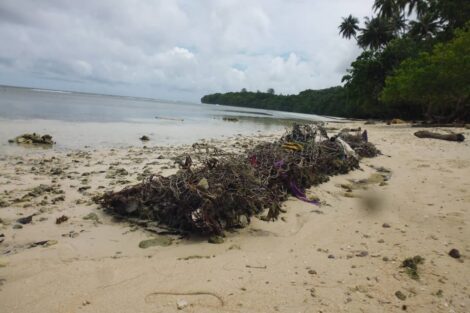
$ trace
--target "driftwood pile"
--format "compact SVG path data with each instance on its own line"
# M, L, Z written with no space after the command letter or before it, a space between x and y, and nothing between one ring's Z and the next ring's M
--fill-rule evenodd
M318 203L316 199L308 199L304 193L305 189L328 180L329 176L346 173L359 167L359 156L375 156L380 152L361 134L344 134L330 138L321 126L296 125L278 141L258 145L241 155L215 158L207 157L201 166L195 168L189 155L181 164L181 170L170 176L152 175L139 184L128 187L118 192L107 193L98 199L99 203L111 212L127 218L135 218L156 222L165 228L175 230L180 233L222 234L224 230L246 226L255 215L267 220L276 219L282 210L281 204L289 195L293 195L304 201Z

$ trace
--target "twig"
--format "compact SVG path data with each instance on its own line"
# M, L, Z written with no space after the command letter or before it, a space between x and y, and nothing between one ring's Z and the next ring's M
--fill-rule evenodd
M158 292L153 292L145 296L145 303L149 303L148 297L155 295L165 295L184 296L188 296L205 295L215 297L220 302L221 306L225 305L223 298L215 293L211 292L176 292L156 291Z
M247 268L258 269L267 269L267 266L256 266L246 265Z

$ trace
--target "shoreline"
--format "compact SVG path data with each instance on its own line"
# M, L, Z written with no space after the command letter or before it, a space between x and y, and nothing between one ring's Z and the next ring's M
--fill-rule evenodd
M292 312L318 310L325 312L396 312L405 304L410 312L466 312L470 306L470 292L465 285L469 281L470 229L470 147L468 141L460 143L415 138L412 133L417 130L406 125L366 125L362 122L349 122L338 127L361 127L368 130L370 141L383 151L384 156L361 160L361 170L330 178L329 182L308 189L308 195L318 196L323 205L316 207L291 197L282 207L288 211L276 222L266 222L256 219L246 228L227 234L224 244L214 245L199 239L175 239L170 246L141 249L138 242L155 236L144 230L116 220L100 210L90 200L95 192L120 189L137 181L141 172L171 175L177 170L171 158L192 150L191 145L183 145L176 150L169 147L98 149L67 151L46 150L39 153L3 156L0 160L0 183L9 194L6 201L26 195L42 184L53 187L51 192L38 191L30 199L0 209L0 232L6 236L0 238L0 277L0 307L7 312L177 312L177 301L187 300L186 312ZM240 151L259 142L274 140L281 132L205 141L229 152ZM391 170L391 179L381 186L373 183L352 190L352 196L345 196L344 185L372 176L380 166ZM400 266L402 260L416 255L424 257L424 264L419 267L420 280L412 280ZM15 220L35 214L33 221L13 230ZM457 248L463 256L459 261L447 255L451 248ZM374 209L366 209L365 200L378 201ZM394 295L399 290L408 297L403 302ZM68 216L68 221L56 225L56 217ZM31 248L32 242L49 241ZM94 212L97 218L84 219ZM462 129L468 139L470 132Z

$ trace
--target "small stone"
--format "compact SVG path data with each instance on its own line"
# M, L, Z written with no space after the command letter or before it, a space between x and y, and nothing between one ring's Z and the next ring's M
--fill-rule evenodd
M328 254L328 258L331 259L335 259L335 256L330 254L329 256Z
M159 237L157 238L156 238L144 240L139 243L139 247L143 249L146 249L153 246L168 246L172 244L173 240L172 238L166 237Z
M58 202L65 201L65 196L58 196L51 200L52 204L56 204Z
M85 306L91 304L88 300L86 300L82 302L82 305Z
M19 224L15 224L15 226L14 224L12 228L15 229L22 229L23 227L23 226Z
M89 189L91 189L91 186L82 186L78 188L78 192L82 193Z
M8 265L8 261L5 259L0 259L0 268L5 267Z
M358 257L364 257L368 256L369 252L368 254L368 251L361 251L355 255Z
M214 244L220 244L224 243L224 241L223 237L219 236L211 236L210 238L209 236L208 242Z
M308 273L312 275L316 275L318 273L314 270L309 270Z
M180 300L178 300L176 304L177 306L177 308L178 310L182 310L188 306L188 302L186 300L182 299Z
M10 205L8 202L2 199L0 199L0 208L7 207Z
M385 262L388 262L389 260L389 258L385 256L381 259Z
M462 256L461 255L459 251L460 250L455 249L451 249L448 254L453 258L458 259Z
M390 224L387 223L383 223L382 227L385 228L390 228L391 227Z
M396 291L395 294L395 296L399 299L403 301L406 300L406 295L404 294L400 291Z
M68 216L64 215L63 215L60 217L56 218L56 224L60 224L67 221L69 219Z
M312 297L316 297L316 292L315 288L311 288L310 291L311 298Z
M49 247L53 245L55 245L59 242L56 240L49 240L42 246L45 247Z
M237 244L233 244L227 249L230 250L241 250L241 246Z
M73 231L69 233L69 237L71 238L75 238L79 236L79 233Z
M60 168L54 168L50 170L51 175L59 175L63 173L63 170Z
M149 141L150 139L148 136L144 135L139 138L141 141Z
M83 217L84 220L91 220L97 222L99 222L99 218L97 214L93 212Z
M32 222L32 218L34 215L35 214L29 216L25 217L24 217L17 219L17 222L24 225L27 224L28 224Z

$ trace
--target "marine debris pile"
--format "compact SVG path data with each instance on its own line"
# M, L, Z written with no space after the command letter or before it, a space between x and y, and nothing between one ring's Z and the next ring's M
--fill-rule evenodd
M372 143L368 142L368 135L366 129L360 134L361 129L359 128L354 135L350 131L346 131L342 130L338 136L349 144L352 149L361 157L372 157L377 156L380 152Z
M227 155L214 158L208 154L200 166L193 166L191 157L187 155L184 162L180 162L180 170L172 176L151 175L136 185L127 187L120 191L107 193L96 200L111 212L127 218L154 221L163 227L183 233L195 233L208 235L221 234L226 230L246 226L254 215L266 220L275 220L282 211L281 204L290 195L311 203L317 203L318 199L308 199L304 193L305 189L328 180L329 176L346 173L359 167L359 155L374 156L380 152L359 133L329 138L324 128L317 125L296 125L280 139L272 143L260 144L240 155Z
M17 138L11 139L10 138L9 143L26 144L51 145L55 143L52 139L52 136L51 136L47 134L41 136L41 135L34 133L30 134L25 134L15 137Z

